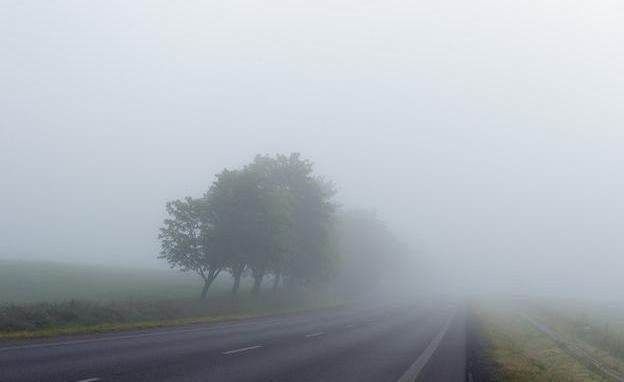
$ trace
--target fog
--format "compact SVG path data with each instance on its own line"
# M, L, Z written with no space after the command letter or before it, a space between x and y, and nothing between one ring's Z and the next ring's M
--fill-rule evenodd
M162 267L157 236L168 200L203 194L221 169L242 166L256 154L299 152L316 163L316 171L335 182L342 207L373 209L408 244L421 262L413 277L431 280L446 287L485 291L623 297L623 249L624 74L624 5L618 1L358 1L106 1L4 1L0 22L0 258L40 259L127 266Z

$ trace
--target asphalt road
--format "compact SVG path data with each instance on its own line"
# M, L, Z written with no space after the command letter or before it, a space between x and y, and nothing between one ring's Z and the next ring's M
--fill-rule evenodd
M298 381L359 381L405 382L422 381L466 381L465 319L461 309L448 305L390 305L373 307L362 305L308 313L268 317L207 326L198 326L26 341L0 344L0 382L37 381L53 382L98 381Z

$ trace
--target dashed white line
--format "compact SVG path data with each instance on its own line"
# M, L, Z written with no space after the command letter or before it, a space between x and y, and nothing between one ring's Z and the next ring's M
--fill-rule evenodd
M90 379L85 379L77 381L78 382L94 382L103 381L99 378L88 378Z
M228 355L243 352L257 349L263 347L260 345L254 345L256 346L252 346L236 349L224 352L223 353L224 355Z
M315 337L320 336L324 334L324 332L316 332L314 333L306 334L305 337Z

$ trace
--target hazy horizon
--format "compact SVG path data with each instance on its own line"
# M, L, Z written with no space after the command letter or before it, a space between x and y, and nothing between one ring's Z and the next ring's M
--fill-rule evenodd
M240 167L258 154L299 152L316 164L316 173L334 181L338 189L336 200L346 208L373 209L423 260L416 274L443 280L452 287L467 285L474 289L624 297L622 222L624 218L624 107L623 2L536 1L416 2L351 0L303 2L269 1L260 4L248 1L208 2L102 1L41 3L8 0L0 17L0 166L0 258L44 259L160 268L158 233L168 200L203 195L221 169Z

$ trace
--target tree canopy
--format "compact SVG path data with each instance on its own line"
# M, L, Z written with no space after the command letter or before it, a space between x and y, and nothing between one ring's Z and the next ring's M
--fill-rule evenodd
M200 298L205 298L208 288L222 271L230 273L234 279L232 294L238 294L241 278L248 273L254 280L252 294L258 294L263 281L268 274L272 276L274 289L284 284L293 289L312 287L340 277L346 279L355 276L340 267L360 268L362 262L374 264L375 256L380 256L389 242L389 235L381 223L367 215L353 215L350 219L336 218L335 188L332 183L314 174L313 163L295 153L287 155L257 155L253 162L237 170L224 170L218 174L207 192L200 198L189 197L167 203L168 217L160 231L161 247L161 258L183 271L194 271L205 280ZM371 265L361 276L371 280L378 272Z

